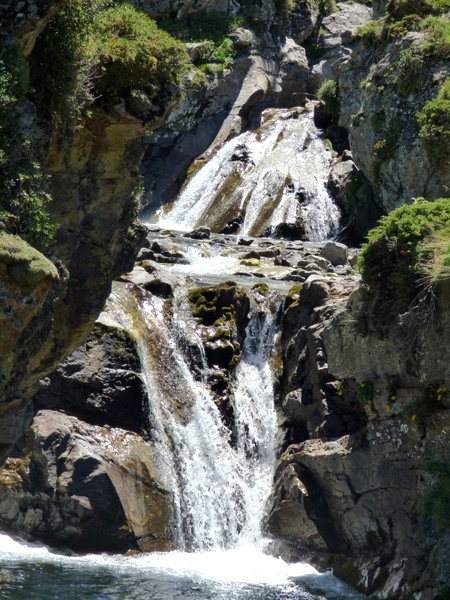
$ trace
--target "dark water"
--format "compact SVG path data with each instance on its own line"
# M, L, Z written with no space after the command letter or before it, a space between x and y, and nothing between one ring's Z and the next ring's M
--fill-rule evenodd
M178 552L144 555L132 557L93 555L83 557L58 555L41 546L29 546L0 534L0 599L11 600L47 600L51 599L72 600L178 600L342 600L362 598L329 573L319 574L307 565L288 565L279 559L267 556L251 547L231 551L190 554Z

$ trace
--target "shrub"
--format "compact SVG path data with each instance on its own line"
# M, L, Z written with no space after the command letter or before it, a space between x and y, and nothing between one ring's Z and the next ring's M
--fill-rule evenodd
M93 62L87 53L91 22L95 13L101 9L101 4L93 0L70 0L51 20L38 38L30 59L31 83L35 91L34 96L36 102L47 116L51 118L61 134L70 135L84 110L93 100L92 90Z
M231 41L227 36L231 32L243 24L242 18L234 17L225 17L221 14L206 14L191 15L187 20L181 22L166 20L160 22L160 27L170 33L175 37L185 42L209 42L205 52L203 51L200 64L217 63L224 66L232 62L236 54L236 51Z
M23 133L15 113L15 105L22 101L27 90L27 68L22 52L13 44L3 43L0 48L0 215L0 229L19 234L32 244L42 249L52 241L57 227L50 218L47 208L51 198L48 192L48 178L37 160L33 160L34 149L32 137Z
M145 14L137 11L130 5L124 4L108 8L94 15L88 53L92 59L96 59L96 67L95 90L101 93L106 92L113 96L119 97L124 95L133 88L143 89L152 97L159 91L162 85L175 83L179 75L187 69L188 58L184 44L174 39L166 32L159 29L154 21Z
M85 110L94 100L94 92L101 95L106 94L116 99L134 88L144 89L151 97L166 84L174 83L187 67L189 61L184 45L159 29L154 21L128 4L108 6L105 0L69 0L62 10L58 12L38 39L32 58L33 84L36 90L36 101L45 108L62 132L67 135L73 130Z
M365 283L375 290L380 291L388 295L393 294L410 296L421 277L421 262L425 256L425 252L421 244L425 238L434 232L445 227L450 227L450 199L443 198L432 202L421 202L411 205L405 205L393 211L381 219L377 227L370 231L368 235L368 242L364 244L358 260L358 267Z
M334 80L328 80L322 84L317 92L317 97L324 103L325 109L330 115L335 116L339 115L340 106L339 97L338 82Z
M423 48L414 44L408 48L404 49L400 52L400 56L395 66L396 72L396 81L397 95L406 96L412 93L419 92L423 89L427 76L426 63Z
M450 79L446 79L441 86L437 97L427 102L424 106L422 110L415 114L420 128L420 136L423 141L429 155L431 157L438 160L447 157L450 151Z
M429 16L421 22L421 29L427 33L427 41L423 49L432 56L436 56L440 58L448 58L450 55L450 20L447 18L436 16Z
M384 28L383 22L378 20L371 20L366 23L358 28L356 35L362 40L364 45L368 48L376 48L381 41Z

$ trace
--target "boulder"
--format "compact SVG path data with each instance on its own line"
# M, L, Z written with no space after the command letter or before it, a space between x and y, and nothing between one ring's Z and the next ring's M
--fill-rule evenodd
M330 241L325 244L320 253L321 257L329 261L332 265L336 266L341 265L346 265L348 258L348 247L344 244L337 242Z
M20 457L8 459L0 473L0 522L3 528L35 536L54 546L63 545L78 551L125 551L132 548L143 550L166 550L172 548L172 508L170 495L164 488L154 462L150 445L137 435L121 429L88 425L75 417L51 410L39 411L23 443Z

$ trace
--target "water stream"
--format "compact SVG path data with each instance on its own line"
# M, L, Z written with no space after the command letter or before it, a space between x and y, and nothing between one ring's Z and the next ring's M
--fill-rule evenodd
M111 600L136 599L168 600L187 598L198 600L341 600L361 597L328 573L320 574L311 566L303 563L289 564L269 554L261 526L265 503L271 486L276 455L276 431L271 364L273 341L277 331L277 317L265 306L255 307L247 328L242 358L233 375L236 434L233 443L206 383L193 377L183 350L183 340L196 341L201 345L183 301L183 292L175 298L172 319L168 321L163 302L133 292L125 284L117 284L109 302L108 317L132 333L136 340L144 369L143 374L149 394L153 444L162 478L173 491L175 539L178 551L125 556L59 554L41 545L33 545L0 534L0 599L50 599L48 598Z
M191 230L201 225L210 227L212 231L221 231L229 221L239 216L243 219L239 234L258 236L273 233L282 225L293 227L310 241L322 241L330 238L337 232L340 214L327 189L328 176L334 154L314 124L312 112L302 109L268 110L263 113L261 126L255 131L248 131L224 144L189 181L170 209L158 215L157 224L164 228L184 231Z
M303 563L289 564L269 553L262 526L265 507L273 479L277 450L277 420L274 408L272 358L277 320L273 302L254 302L240 360L232 375L233 429L226 423L205 378L198 373L207 373L205 352L186 302L186 288L176 289L169 317L164 301L123 283L117 283L108 302L107 318L131 333L137 343L150 405L151 443L161 480L173 497L173 526L176 551L129 556L63 554L0 534L0 598L12 600L49 598L110 600L137 599L170 600L185 598L196 600L339 600L361 597L329 573L320 574L312 566ZM159 216L159 225L183 231L205 224L217 231L238 214L243 216L240 234L261 234L283 224L302 225L309 240L316 242L330 237L338 226L339 214L326 189L326 179L332 155L314 126L310 113L298 109L265 115L263 124L256 132L248 132L224 145L191 180L168 213ZM211 282L244 269L237 258L220 253L204 256L197 246L186 247L190 265L174 265L171 272ZM190 366L189 351L196 347L197 373ZM274 282L273 293L290 283Z

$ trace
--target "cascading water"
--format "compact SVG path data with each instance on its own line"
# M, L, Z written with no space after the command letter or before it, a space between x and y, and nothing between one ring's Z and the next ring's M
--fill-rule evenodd
M110 301L111 310L122 325L132 330L137 339L150 401L150 410L157 457L166 484L174 493L176 539L178 547L185 550L223 549L233 547L240 541L255 543L260 539L260 523L265 501L270 489L275 461L275 438L277 426L273 402L273 382L269 363L275 330L273 315L268 312L255 311L247 329L242 359L236 370L234 381L236 436L235 448L230 442L230 432L225 425L211 393L204 383L195 380L177 342L190 325L179 321L183 318L183 310L176 310L173 318L176 335L170 330L157 306L149 301L138 302L135 297L122 286L117 286ZM167 385L167 376L173 382L171 390Z
M48 548L14 540L5 535L0 535L0 597L6 600L45 600L62 597L68 600L149 600L175 600L187 597L197 600L343 600L362 598L329 574L320 574L304 563L289 564L262 552L261 515L273 476L276 425L273 403L270 361L276 327L272 314L258 307L247 328L242 357L234 372L235 430L234 444L206 385L194 379L180 347L201 343L184 308L182 293L174 300L171 326L167 319L167 308L162 300L118 283L108 303L109 308L104 317L112 325L126 328L137 342L150 401L151 440L162 478L173 491L177 551L163 553L157 552L135 556L105 555L71 556L53 552ZM204 354L200 351L197 358L201 366L205 367Z
M158 226L176 230L190 230L201 225L209 226L212 231L220 231L233 219L240 215L244 219L239 233L256 236L275 230L281 224L293 225L309 241L324 241L337 232L339 221L339 212L327 189L328 174L334 155L314 124L311 112L300 109L268 111L263 112L263 123L258 130L246 132L224 144L190 180L168 213L159 217Z

